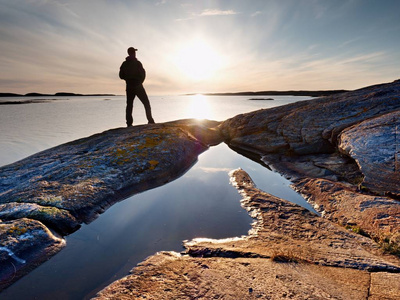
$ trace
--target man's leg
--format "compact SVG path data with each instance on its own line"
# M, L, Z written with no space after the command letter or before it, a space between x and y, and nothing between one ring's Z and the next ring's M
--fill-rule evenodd
M145 109L147 119L149 124L151 124L155 123L153 118L152 116L150 102L148 98L147 94L143 86L137 87L136 94L140 100L143 104Z
M135 96L135 92L127 89L126 92L127 101L126 104L126 123L128 127L131 126L132 126L133 120L132 114L133 110L133 103Z

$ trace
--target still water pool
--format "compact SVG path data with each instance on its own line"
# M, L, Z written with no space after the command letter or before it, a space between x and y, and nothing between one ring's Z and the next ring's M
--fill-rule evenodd
M115 280L124 276L139 262L158 251L182 251L182 241L199 237L224 238L245 235L250 228L252 220L244 209L240 207L240 196L234 187L230 186L228 172L239 167L248 172L259 188L272 194L310 208L303 198L289 188L289 182L279 175L231 150L223 143L201 154L198 161L186 174L174 181L165 185L133 196L114 205L91 224L85 225L76 232L66 237L67 246L54 257L24 277L0 294L0 299L88 299L105 286ZM19 150L7 156L6 160L16 160L48 147L93 133L122 125L123 99L106 100L93 98L88 100L60 100L58 108L54 108L57 102L20 105L30 118L42 116L41 120L19 120L26 126L22 126L14 119L9 121L9 132L0 134L0 151L12 147ZM200 99L191 98L169 101L168 111L161 114L165 99L161 97L152 104L159 121L167 121L187 117L195 117L200 111L195 109L191 112L191 107L208 107L203 113L210 119L222 120L243 112L249 111L283 102L300 100L289 98L275 103L259 101L251 102L244 98L231 97L219 99L204 98ZM144 115L138 104L136 121L145 123ZM58 125L43 127L43 122L50 122L57 119ZM24 115L17 107L11 106L18 116ZM109 114L110 118L100 122L98 117ZM84 110L93 112L84 120ZM26 123L36 123L39 128L29 127Z

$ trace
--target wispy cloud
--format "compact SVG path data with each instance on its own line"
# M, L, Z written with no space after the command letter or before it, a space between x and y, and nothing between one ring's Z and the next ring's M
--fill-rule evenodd
M228 10L210 9L205 9L199 13L192 13L189 17L176 19L176 21L182 21L191 20L197 18L207 17L226 16L231 16L239 14L240 13L233 10Z
M361 40L362 40L362 37L355 37L357 38L353 38L346 41L339 45L338 48L344 48L350 45L351 44L352 44Z
M312 56L307 51L290 57L285 57L275 60L272 59L264 65L259 65L258 70L265 69L264 73L258 73L259 83L264 82L265 86L270 85L283 89L288 86L289 81L292 89L316 89L316 86L321 89L325 89L346 88L346 89L359 88L366 85L393 80L396 67L386 65L392 59L389 54L384 51L371 52L367 53L339 53L335 55L327 57L319 54ZM382 74L375 70L385 70L385 80ZM285 82L285 86L279 87L280 82ZM359 84L361 78L363 79L363 83Z
M252 15L251 13L251 17L255 17L261 15L265 14L264 13L263 11L258 11L254 12Z
M227 10L209 9L205 9L199 14L197 15L201 17L208 16L220 16L235 15L239 13L232 10Z
M204 167L199 168L204 172L207 173L217 173L221 172L228 173L232 171L232 169L226 168L220 168Z

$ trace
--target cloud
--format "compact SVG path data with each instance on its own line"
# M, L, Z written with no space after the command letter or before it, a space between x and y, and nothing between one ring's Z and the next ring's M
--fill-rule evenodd
M117 75L118 69L125 57L127 46L134 46L140 49L138 54L148 73L146 84L149 93L184 93L275 89L350 88L363 86L374 82L390 81L399 77L399 40L394 38L400 24L396 15L398 4L383 6L376 4L365 7L362 1L328 2L313 0L307 1L253 0L252 5L239 1L220 1L220 6L207 6L206 2L157 0L149 1L134 1L24 0L0 1L0 90L25 93L34 90L41 92L68 90L85 93L104 92L119 93L123 86ZM215 76L203 81L195 81L177 72L175 56L193 39L203 40L224 57L227 63Z
M238 13L232 10L227 10L209 9L205 9L199 14L197 15L201 17L206 16L221 16L234 15L238 14Z
M205 9L200 13L192 13L190 17L184 18L179 18L174 20L177 21L184 21L191 20L197 18L207 17L224 16L230 16L239 14L239 13L233 10L228 10L210 9Z
M228 173L232 171L232 169L228 168L220 168L204 167L199 168L204 172L207 173L220 173L218 172Z
M251 17L255 17L263 14L265 13L262 11L258 11L254 12L252 15L251 13Z
M275 87L277 89L335 89L339 88L350 89L358 88L379 82L393 81L396 70L396 66L388 66L387 62L391 60L390 54L384 51L380 51L363 53L340 53L330 56L319 54L312 55L307 51L289 57L273 58L264 64L260 64L254 74L247 75L248 78L259 78L258 84ZM384 70L384 75L376 70ZM362 78L362 83L359 79Z

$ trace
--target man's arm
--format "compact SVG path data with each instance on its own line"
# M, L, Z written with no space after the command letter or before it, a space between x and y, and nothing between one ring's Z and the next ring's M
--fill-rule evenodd
M141 62L138 62L140 67L139 70L140 77L142 84L145 80L146 76L145 68L144 70L142 63L141 65Z
M125 80L125 73L124 68L124 64L123 62L120 68L119 75L119 77L120 79Z

